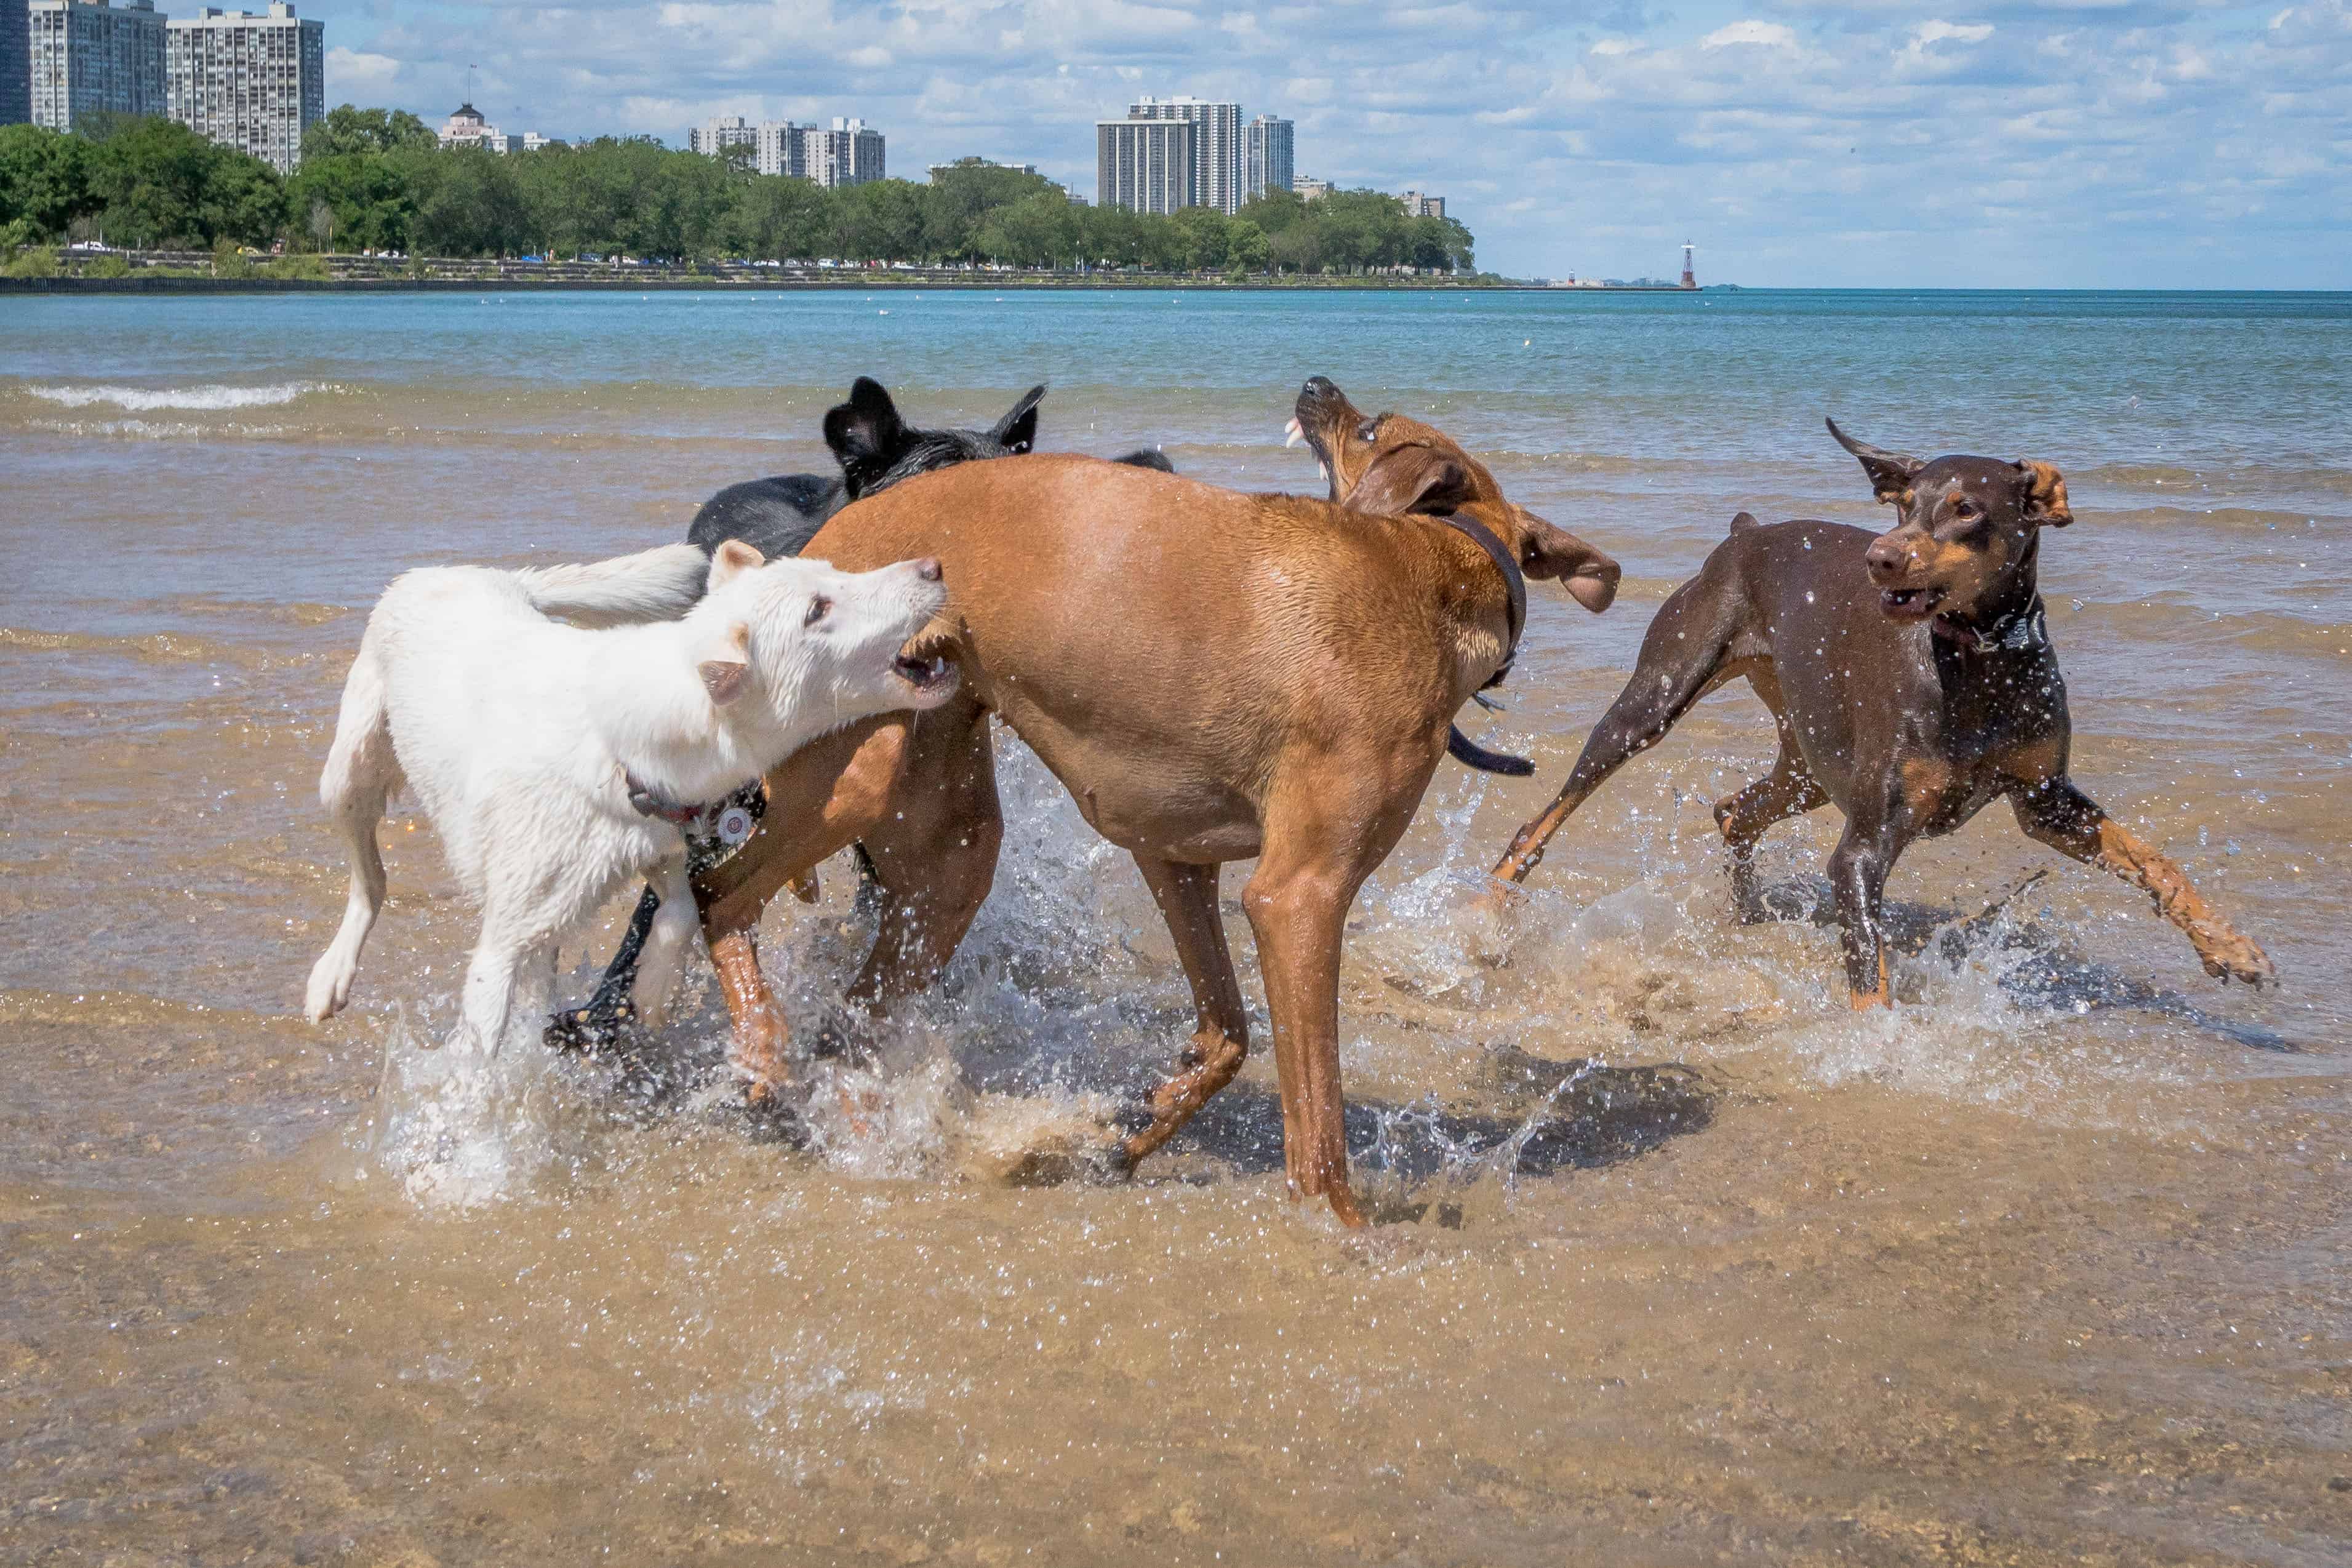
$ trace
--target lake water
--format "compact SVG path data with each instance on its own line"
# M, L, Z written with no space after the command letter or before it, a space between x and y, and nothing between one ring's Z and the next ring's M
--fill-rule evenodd
M103 1563L2341 1563L2352 1548L2351 1080L2352 297L2131 294L1078 294L847 293L0 299L0 1561ZM1311 458L1280 445L1295 387L1310 373L1460 437L1518 500L1620 556L1627 591L1597 619L1540 585L1506 714L1467 727L1539 760L1533 781L1442 769L1412 832L1361 899L1341 993L1356 1178L1386 1222L1358 1237L1283 1197L1269 1052L1132 1186L1019 1192L995 1179L1009 1149L1148 1083L1191 1026L1189 998L1143 885L1013 740L1002 740L1010 831L994 895L939 994L888 1027L878 1114L803 1152L751 1137L710 1077L726 1026L706 972L666 1049L665 1087L510 1048L487 1131L452 1094L438 1051L473 926L421 821L388 825L393 897L343 1019L305 1027L300 983L341 913L343 867L314 795L343 674L373 595L412 564L596 558L671 540L721 484L825 465L817 422L857 374L883 379L919 423L982 424L1044 380L1043 446L1105 454L1159 444L1184 473L1234 487L1318 490ZM1851 1016L1829 929L1735 923L1709 808L1773 754L1761 706L1727 689L1608 786L1556 841L1496 971L1470 960L1463 905L1514 827L1549 798L1664 596L1723 536L1732 512L1884 521L1822 416L1881 446L2048 459L2065 471L2079 522L2047 541L2042 582L2074 699L2076 777L2268 947L2284 984L2222 991L2138 894L2024 841L2003 809L1906 858L1889 886L1916 933L1890 1015ZM772 910L764 952L796 1026L826 1016L866 940L841 866L818 907ZM1827 810L1768 841L1769 879L1809 897L1836 829ZM583 995L620 906L563 969Z

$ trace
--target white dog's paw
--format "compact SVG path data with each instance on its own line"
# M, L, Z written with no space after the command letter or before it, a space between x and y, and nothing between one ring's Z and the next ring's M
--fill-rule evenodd
M348 1003L356 972L356 963L331 950L319 960L310 974L306 992L305 1016L312 1024L322 1023L342 1009Z

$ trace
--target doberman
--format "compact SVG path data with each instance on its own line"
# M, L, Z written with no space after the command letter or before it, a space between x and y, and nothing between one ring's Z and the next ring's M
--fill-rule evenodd
M867 721L810 746L767 776L772 809L740 854L696 879L706 935L736 1029L735 1061L754 1103L774 1100L789 1081L783 1023L759 968L753 935L762 907L786 883L855 840L869 848L887 902L852 998L882 1006L930 983L953 952L990 889L1002 831L989 721L992 712L1020 736L1073 795L1089 825L1132 854L1167 923L1193 993L1198 1026L1147 1107L1149 1123L1105 1152L1103 1166L1122 1171L1158 1147L1241 1069L1248 1020L1218 909L1221 864L1257 858L1241 899L1258 942L1284 1112L1285 1163L1294 1194L1324 1197L1343 1221L1360 1223L1348 1179L1339 1053L1339 984L1348 912L1361 884L1402 837L1442 756L1455 712L1510 659L1525 578L1557 580L1591 611L1607 607L1619 578L1614 561L1505 498L1491 473L1444 434L1399 415L1370 420L1320 376L1299 394L1297 417L1345 501L1251 494L1083 458L1035 455L958 466L865 498L831 521L807 548L841 567L937 552L950 591L950 608L908 654L947 653L963 672L960 695L934 712Z
M1829 862L1852 999L1857 1008L1890 1002L1881 893L1893 864L1913 840L1953 832L1995 799L2007 798L2028 836L2149 892L2159 912L2186 932L2209 974L2254 984L2276 979L2271 960L2199 895L2179 867L2112 818L2067 776L2071 731L2066 694L2037 587L2042 531L2072 522L2063 475L2049 463L1948 455L1927 462L1852 440L1831 420L1830 433L1863 464L1877 500L1896 507L1896 524L1884 534L1808 519L1765 526L1743 511L1696 575L1671 595L1647 631L1633 676L1593 730L1555 803L1519 830L1493 874L1516 885L1536 868L1553 833L1621 764L1658 742L1702 696L1743 675L1775 716L1780 750L1770 773L1716 805L1743 919L1762 919L1751 853L1763 834L1781 820L1834 802L1847 823Z

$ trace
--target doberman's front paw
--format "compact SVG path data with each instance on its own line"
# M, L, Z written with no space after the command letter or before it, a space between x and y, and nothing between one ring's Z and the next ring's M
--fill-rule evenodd
M2278 984L2275 966L2257 943L2233 931L2224 931L2203 937L2195 943L2206 973L2226 984L2232 979L2254 986Z

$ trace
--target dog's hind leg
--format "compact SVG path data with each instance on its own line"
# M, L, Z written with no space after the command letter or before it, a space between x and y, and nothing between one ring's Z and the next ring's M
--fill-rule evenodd
M632 992L635 1016L647 1029L657 1029L665 1023L684 964L686 952L699 926L691 883L683 858L656 872L656 888L648 890L658 900L637 960Z
M391 796L403 779L390 733L382 672L369 641L365 638L346 684L334 742L321 777L320 796L345 844L352 874L344 915L334 939L314 965L306 988L305 1015L311 1023L322 1022L343 1008L349 1000L362 950L382 909L387 880L375 833Z
M881 1006L928 987L949 963L989 893L1002 840L1003 824L987 713L975 703L957 702L919 718L910 739L908 757L889 805L862 837L887 900L882 911L873 949L849 993L851 1000Z
M1769 665L1759 661L1748 673L1753 687L1773 714L1780 745L1770 773L1716 804L1713 815L1727 846L1736 910L1742 921L1752 923L1769 918L1756 887L1753 851L1762 837L1780 822L1826 805L1829 795L1807 768L1784 710L1778 681Z
M1591 794L1627 761L1658 742L1701 696L1746 669L1736 650L1743 597L1733 579L1735 571L1720 549L1698 575L1670 596L1646 632L1636 670L1601 720L1593 727L1570 774L1550 806L1519 829L1491 875L1508 883L1523 882L1542 860L1549 840Z

